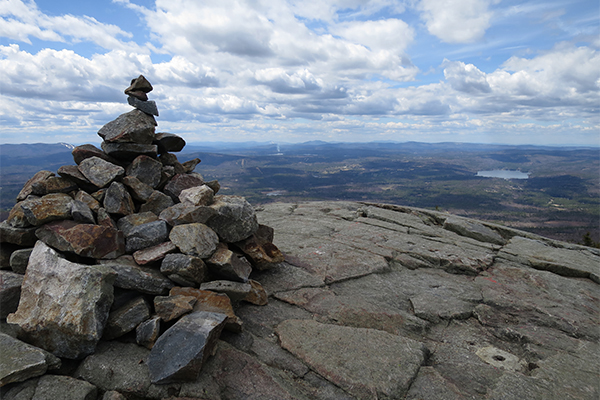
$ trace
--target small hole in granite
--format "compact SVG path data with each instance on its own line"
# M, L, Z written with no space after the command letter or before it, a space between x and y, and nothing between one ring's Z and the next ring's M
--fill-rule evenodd
M535 363L531 362L529 363L528 364L528 368L530 371L540 367Z
M505 357L499 355L495 355L494 357L493 355L493 359L499 361L504 361L505 359Z

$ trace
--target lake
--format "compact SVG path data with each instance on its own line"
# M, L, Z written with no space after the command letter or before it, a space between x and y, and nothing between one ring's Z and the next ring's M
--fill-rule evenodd
M528 179L530 173L526 173L516 170L490 170L486 171L478 171L476 176L487 177L499 178L508 179Z

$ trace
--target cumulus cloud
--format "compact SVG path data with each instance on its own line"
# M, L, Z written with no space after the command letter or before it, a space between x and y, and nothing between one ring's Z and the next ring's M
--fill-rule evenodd
M422 16L430 33L445 42L452 43L465 43L472 42L482 37L489 26L492 13L489 9L490 4L489 0L421 0L419 4L419 8L422 12Z

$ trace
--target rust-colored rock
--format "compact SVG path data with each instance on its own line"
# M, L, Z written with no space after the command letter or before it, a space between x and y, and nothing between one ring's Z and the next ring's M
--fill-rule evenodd
M242 321L235 314L230 300L228 296L210 291L186 287L174 287L169 291L169 296L181 295L186 296L194 296L197 300L193 310L194 312L203 311L221 313L227 315L225 329L234 332L242 332Z

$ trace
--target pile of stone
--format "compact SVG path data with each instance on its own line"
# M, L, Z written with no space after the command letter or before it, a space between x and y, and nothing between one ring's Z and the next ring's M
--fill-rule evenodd
M0 294L1 316L15 332L13 336L0 333L0 386L23 381L60 367L61 361L82 359L93 353L100 341L133 341L151 350L147 362L152 382L159 384L197 379L204 362L211 354L222 329L240 333L243 325L233 309L242 301L264 306L268 296L260 284L249 277L252 271L273 268L283 261L282 253L272 244L273 229L258 224L253 207L242 197L217 194L221 185L216 181L205 182L202 176L194 171L200 159L180 163L174 153L182 150L186 141L172 133L155 133L157 105L146 97L153 86L141 75L125 91L134 109L102 127L98 133L103 140L101 150L89 144L76 147L72 153L76 164L59 167L57 176L49 171L39 171L23 187L7 220L0 224L2 259Z

